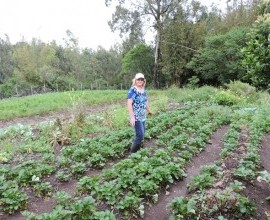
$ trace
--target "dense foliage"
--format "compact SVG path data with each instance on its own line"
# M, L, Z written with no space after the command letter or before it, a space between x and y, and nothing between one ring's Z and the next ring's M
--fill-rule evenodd
M241 63L241 58L240 49L244 46L245 42L245 36L248 29L244 27L233 29L225 34L207 37L205 40L205 46L195 54L188 66L190 68L194 71L196 76L201 80L201 84L218 85L223 85L228 82L240 79L245 74L244 69Z
M222 86L230 81L239 80L244 80L260 89L266 89L269 83L268 68L268 41L269 27L267 19L269 10L269 1L250 0L250 1L236 0L228 2L228 7L222 11L216 7L208 8L204 6L198 1L140 1L135 5L129 4L125 1L106 0L107 5L114 2L117 6L109 24L113 31L118 30L123 38L123 43L112 46L108 51L100 46L96 51L90 48L80 48L78 40L71 31L67 30L64 47L53 42L46 43L33 38L31 42L21 41L12 46L7 35L5 39L0 39L0 98L15 96L20 96L51 91L56 91L92 89L125 89L129 87L131 79L136 72L142 72L146 74L150 86L157 88L165 88L174 84L181 87L187 86L192 87L200 85L209 85ZM145 43L145 33L149 30L156 34L156 40L149 45ZM264 20L257 16L262 15Z
M270 13L259 17L256 21L248 36L248 41L246 46L242 49L243 57L243 64L246 68L246 73L244 77L245 80L258 88L263 89L268 89L270 82L269 74L270 56L269 50L270 46L269 42L270 30Z

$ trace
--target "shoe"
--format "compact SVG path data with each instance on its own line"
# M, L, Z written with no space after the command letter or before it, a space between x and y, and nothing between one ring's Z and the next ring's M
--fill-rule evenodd
M132 144L130 151L130 153L134 153L138 151L139 149L140 151L141 145L142 144L135 144L137 145Z

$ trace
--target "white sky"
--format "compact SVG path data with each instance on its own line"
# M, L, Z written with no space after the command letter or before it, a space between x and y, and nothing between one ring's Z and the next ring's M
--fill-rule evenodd
M0 37L4 38L4 33L9 36L11 43L15 43L23 38L27 41L30 41L34 37L47 43L55 39L58 44L63 44L63 38L67 38L66 31L68 28L79 41L79 46L82 48L90 48L95 49L100 45L106 49L108 49L114 44L121 41L119 38L118 33L112 33L107 23L110 19L114 9L105 7L105 0L0 0L1 9L0 16ZM209 5L213 2L220 5L220 2L225 2L225 0L201 0L202 4Z

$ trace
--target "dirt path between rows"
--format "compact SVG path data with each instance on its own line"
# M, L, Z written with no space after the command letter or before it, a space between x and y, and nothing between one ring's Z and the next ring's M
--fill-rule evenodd
M266 170L270 173L270 165L269 161L270 157L270 134L266 134L268 135L265 135L262 141L261 146L262 144L261 153L261 161L264 168Z
M166 208L167 204L171 201L176 197L180 196L184 196L184 197L188 196L187 185L191 180L193 176L198 175L200 171L201 166L208 165L212 164L220 158L219 155L223 146L223 138L228 129L228 126L223 126L216 131L211 137L208 144L206 146L205 150L197 156L193 158L189 165L186 169L187 176L184 180L176 182L173 186L169 188L169 195L166 195L166 192L162 192L159 196L159 199L157 203L150 207L146 207L144 220L169 220L169 213Z
M270 206L269 202L266 201L266 198L270 196L270 191L269 184L264 181L255 181L254 183L250 183L246 185L245 193L256 205L257 206L256 217L258 220L266 220L268 219L266 213L266 212L270 214ZM270 155L270 134L266 134L263 139L261 143L261 150L260 152L261 162L263 170L266 170L269 174L270 172L270 165L269 161Z

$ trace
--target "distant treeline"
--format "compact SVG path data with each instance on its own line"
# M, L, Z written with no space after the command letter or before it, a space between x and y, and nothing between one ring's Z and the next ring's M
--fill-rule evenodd
M195 1L184 7L180 4L175 8L174 13L169 15L158 30L159 40L150 45L144 43L143 35L138 31L143 29L143 23L138 23L135 29L130 28L121 45L117 44L107 50L100 46L97 50L86 48L80 48L78 40L70 30L66 31L65 46L57 45L55 41L46 43L34 38L31 42L21 41L14 45L10 43L8 35L0 39L0 98L32 94L49 91L60 91L86 89L127 89L131 84L132 79L135 73L140 72L144 73L147 79L147 87L154 88L167 88L173 85L181 87L195 87L204 85L223 86L231 81L240 80L248 83L259 89L267 89L270 83L269 66L270 55L268 42L270 30L269 0L263 2L256 0L242 1L234 0L232 5L227 8L226 12L222 12L216 8L208 8ZM158 66L156 64L158 53Z

